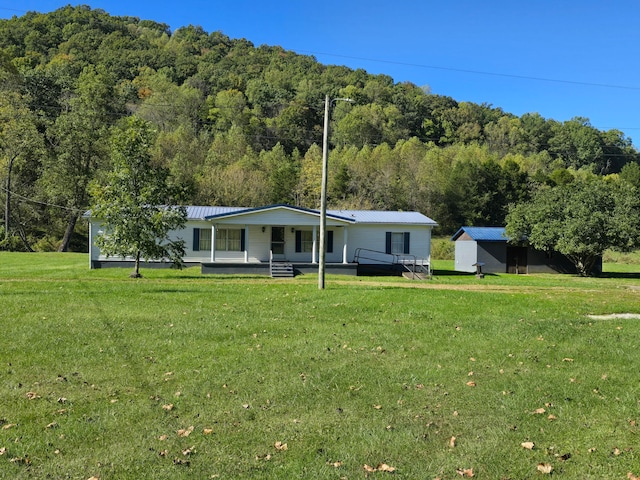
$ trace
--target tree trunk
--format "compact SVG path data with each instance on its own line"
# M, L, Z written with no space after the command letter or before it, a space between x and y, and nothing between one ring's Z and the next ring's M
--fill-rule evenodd
M6 184L6 190L5 213L5 240L9 237L10 223L11 207L10 209L11 195L11 175L14 158L9 159L7 175Z
M69 217L67 226L61 243L58 249L58 252L67 252L71 241L72 236L74 232L77 221L78 216L74 211Z
M130 278L140 278L141 274L139 273L140 263L140 251L137 251L136 254L134 271L131 273Z

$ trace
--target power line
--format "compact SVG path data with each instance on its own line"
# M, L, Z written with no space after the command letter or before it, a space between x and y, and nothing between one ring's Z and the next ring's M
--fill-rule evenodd
M59 205L32 199L19 194L13 191L8 190L4 187L0 186L0 189L5 192L11 193L11 196L16 197L27 202L37 204L44 206L56 208L79 213L84 213L85 210L80 209L71 207L67 207Z
M394 65L440 70L491 76L520 79L557 83L607 88L622 89L640 91L640 86L631 86L586 82L572 80L558 79L512 74L497 72L492 72L451 67L446 67L434 65L429 65L378 59L322 52L318 52L302 50L297 51L313 55L321 55L347 59Z

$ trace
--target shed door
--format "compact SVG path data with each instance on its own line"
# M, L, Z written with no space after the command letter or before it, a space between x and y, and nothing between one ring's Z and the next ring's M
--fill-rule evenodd
M507 273L518 274L527 274L527 247L507 247Z

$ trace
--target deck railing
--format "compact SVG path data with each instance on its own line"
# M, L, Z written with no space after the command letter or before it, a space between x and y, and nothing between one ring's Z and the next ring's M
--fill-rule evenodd
M405 254L394 254L363 248L356 248L354 256L354 262L358 263L373 264L379 263L390 265L400 265L411 274L413 279L417 278L415 274L423 272L430 276L430 267L429 262L422 259L418 259L415 255Z

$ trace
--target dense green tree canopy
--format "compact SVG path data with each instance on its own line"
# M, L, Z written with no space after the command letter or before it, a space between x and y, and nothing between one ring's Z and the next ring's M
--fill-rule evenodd
M518 240L523 240L537 249L545 251L557 251L568 257L574 264L578 272L583 275L590 274L597 259L609 248L626 251L640 247L640 199L636 189L622 182L605 181L597 177L588 177L563 185L539 189L529 202L517 204L512 208L507 217L506 233L509 237Z
M630 139L618 130L600 131L582 117L560 122L530 112L518 117L492 105L460 102L408 82L396 83L387 75L375 75L341 66L320 64L313 57L266 45L256 47L248 39L232 39L221 32L207 32L193 24L171 31L166 24L125 16L112 16L100 9L68 6L46 14L31 13L0 22L0 69L4 99L0 173L2 184L16 190L2 216L2 224L15 226L25 248L63 248L86 243L86 224L76 225L77 213L88 207L87 184L105 175L109 126L133 114L148 121L158 133L150 147L153 157L189 195L184 201L195 204L229 204L245 206L286 202L317 208L317 156L322 140L325 96L353 99L354 103L336 102L331 111L329 205L336 207L418 210L438 221L441 233L450 233L463 225L503 225L509 204L525 201L542 186L570 184L575 176L590 172L603 177L616 173L633 184L639 156ZM18 133L9 134L22 121L29 148L22 148ZM22 153L9 164L8 157L18 148ZM81 241L73 243L73 232Z

